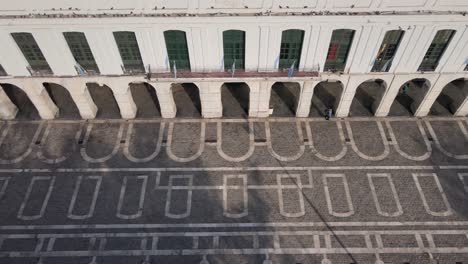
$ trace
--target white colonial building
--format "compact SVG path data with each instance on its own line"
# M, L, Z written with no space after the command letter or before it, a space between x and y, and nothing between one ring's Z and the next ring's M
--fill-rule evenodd
M0 95L0 119L13 119L26 100L20 96L25 94L43 119L59 118L72 101L82 118L93 119L99 111L98 94L90 92L90 85L99 84L92 89L110 89L108 94L100 95L114 97L122 118L136 118L140 106L130 86L143 83L153 89L162 118L172 118L178 114L174 94L178 84L192 84L190 89L197 89L202 117L223 117L223 90L227 83L241 83L248 88L243 98L248 101L246 108L249 117L268 117L272 107L270 100L274 85L279 83L294 84L297 89L294 112L297 117L309 117L314 95L324 99L321 107L334 108L337 117L349 116L353 102L361 94L373 115L386 116L391 112L392 106L400 96L410 113L417 116L426 116L437 100L445 101L450 113L459 116L468 115L467 85L465 81L468 77L468 0L97 0L72 1L68 0L17 0L0 3ZM72 100L64 103L62 96L68 96ZM60 97L54 89L63 89ZM324 98L331 95L335 97L335 101Z

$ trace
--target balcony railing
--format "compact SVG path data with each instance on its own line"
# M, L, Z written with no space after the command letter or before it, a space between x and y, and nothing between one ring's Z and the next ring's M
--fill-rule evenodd
M177 70L177 72L153 73L147 74L147 78L154 79L168 79L191 78L253 78L292 77L318 77L319 75L318 71L294 71L291 76L287 70L281 70L273 72L261 72L255 71L235 70L234 74L230 71L218 72L195 72L184 70Z

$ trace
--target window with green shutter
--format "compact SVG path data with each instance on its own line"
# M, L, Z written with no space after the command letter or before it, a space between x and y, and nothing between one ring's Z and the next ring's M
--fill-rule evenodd
M43 54L31 33L11 33L11 34L24 56L28 62L31 69L33 75L38 74L53 74L53 73L46 60Z
M394 57L404 34L404 31L400 30L394 30L386 32L373 66L372 72L388 72L391 66Z
M8 75L1 64L0 65L0 76L7 76Z
M174 69L174 61L177 69L190 70L190 62L188 49L187 44L186 35L184 31L174 30L164 31L164 36L168 55L168 59L170 63L171 71Z
M455 30L439 30L436 34L423 59L423 60L418 69L418 71L434 71L437 67L440 60L452 38L455 33Z
M94 73L99 74L99 70L94 58L93 54L90 48L84 33L80 32L64 32L63 34L74 58L79 65L89 73Z
M126 73L144 73L145 71L143 63L139 49L138 43L134 32L114 32L114 37L117 44L124 68Z
M235 69L245 69L245 32L238 30L229 30L223 32L223 41L224 61L224 65L225 69L231 69L234 62L235 62Z
M282 32L279 62L279 69L290 68L294 62L294 68L298 69L300 61L303 43L304 34L304 30L286 30Z
M346 64L347 59L352 43L355 32L354 30L345 29L333 30L325 64L324 71L344 71Z

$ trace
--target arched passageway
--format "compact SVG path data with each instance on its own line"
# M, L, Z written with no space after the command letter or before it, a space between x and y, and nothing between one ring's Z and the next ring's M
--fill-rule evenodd
M241 117L246 118L249 114L249 100L250 90L249 86L245 83L224 83L221 88L221 95L223 111L223 117Z
M380 79L375 80L371 80L364 82L357 87L355 95L351 104L350 111L350 116L373 116L381 101L383 95L386 89L386 85L384 81Z
M272 86L270 100L269 104L270 108L270 115L276 117L294 117L296 114L301 88L298 83L290 82L277 82Z
M316 85L314 89L309 115L311 117L320 117L324 116L326 108L330 108L333 109L333 116L336 112L342 95L343 89L343 84L339 81L323 81Z
M468 95L468 79L458 79L451 82L445 86L436 100L432 106L429 113L431 115L453 115L459 108L462 104L465 99Z
M414 115L417 109L421 103L430 86L430 82L425 79L414 79L407 82L401 86L399 91L390 109L389 116L410 116Z
M191 83L184 83L182 84L173 84L171 88L175 104L176 104L177 112L176 116L179 117L197 117L195 118L201 117L201 104L199 90L195 84Z
M151 85L147 83L136 83L134 84L130 84L130 88L133 99L137 107L137 118L148 118L161 117L160 106L159 101L157 97L155 89Z
M101 86L95 83L86 84L92 98L98 109L97 113L96 118L105 119L114 119L121 118L120 111L119 107L115 99L114 95L112 91L109 87L105 85Z
M81 117L78 109L68 90L62 86L54 83L43 83L44 86L51 99L59 109L59 113L57 118L66 119L80 119Z
M1 86L11 101L18 109L17 115L16 115L15 119L24 120L41 119L37 109L29 98L27 94L21 89L14 85L6 83L1 83Z

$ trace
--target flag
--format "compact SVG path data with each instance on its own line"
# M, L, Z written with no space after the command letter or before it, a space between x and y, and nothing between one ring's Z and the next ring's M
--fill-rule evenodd
M328 50L327 60L334 60L335 58L336 53L338 48L338 44L336 43L330 43L329 52Z
M235 59L232 65L232 71L231 69L232 73L232 77L234 77L235 69Z
M274 69L278 69L279 67L279 61L280 55L278 55L275 60L274 65Z
M170 68L169 59L167 55L165 61L166 69L169 70L170 70Z
M87 72L86 71L79 63L76 63L75 67L79 75L86 75Z
M294 71L295 61L294 61L290 67L288 71L288 77L292 77Z
M176 62L174 59L173 64L174 79L175 78L177 78L177 73Z
M224 55L221 60L220 69L222 73L224 70Z

